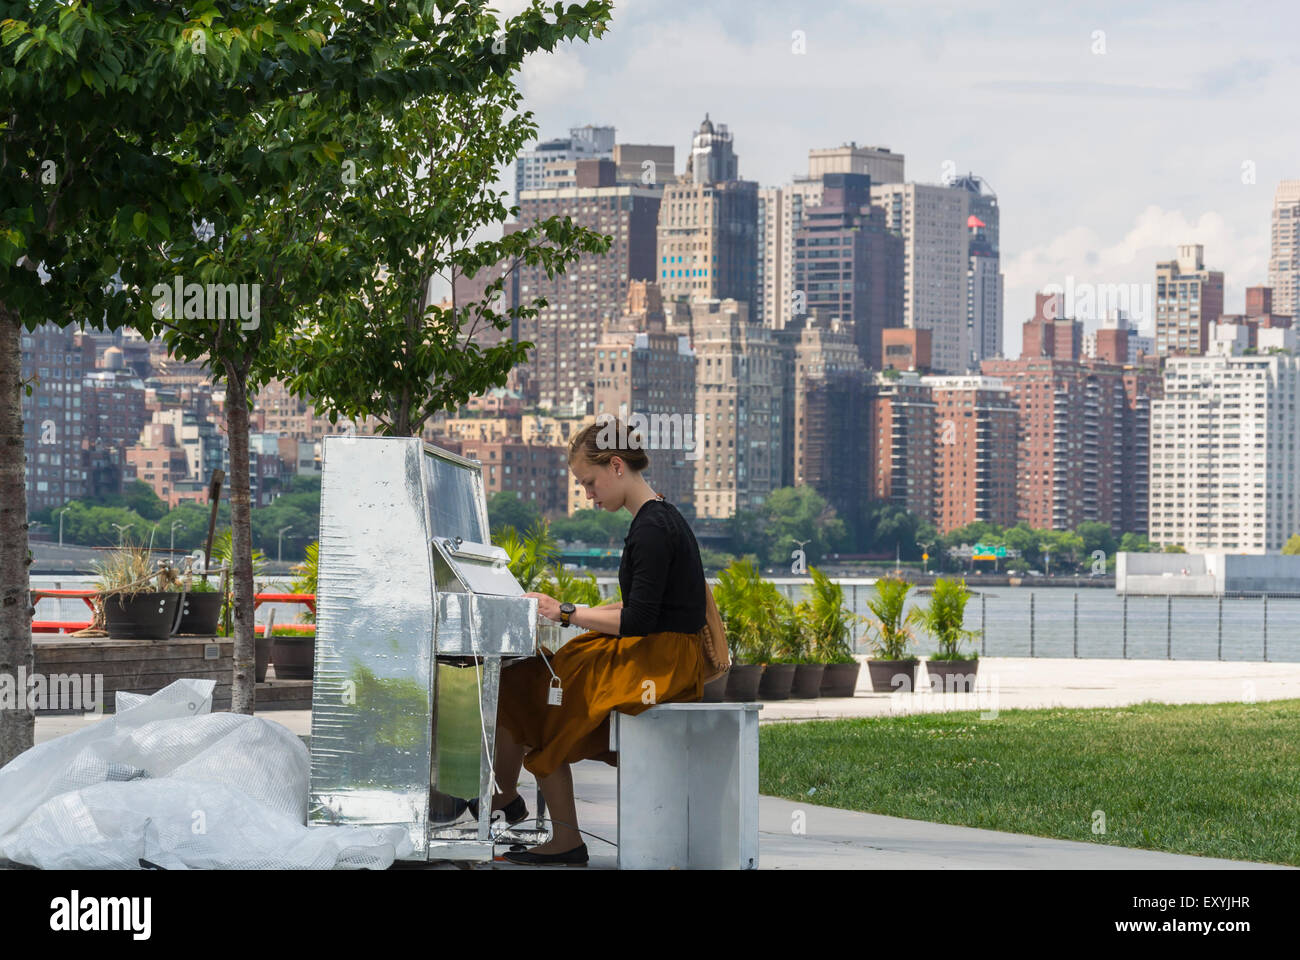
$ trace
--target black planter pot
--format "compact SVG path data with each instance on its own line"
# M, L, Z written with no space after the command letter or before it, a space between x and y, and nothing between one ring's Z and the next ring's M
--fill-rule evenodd
M754 702L758 697L758 690L765 667L760 664L733 664L727 675L728 681L725 696L726 702Z
M799 663L796 667L790 695L794 699L813 699L819 697L823 678L826 665L821 663Z
M730 670L720 677L708 683L704 684L701 702L724 702L730 679Z
M185 593L181 622L175 633L185 635L215 636L222 606L222 597L221 592Z
M266 681L267 672L271 657L273 638L264 633L260 635L255 634L255 683L262 683Z
M759 685L758 696L759 700L784 700L789 698L797 664L791 663L767 664Z
M835 663L825 665L820 692L821 697L853 697L855 693L861 668L861 662L855 661L851 663Z
M107 633L111 639L150 639L161 640L169 637L176 622L181 594L174 592L150 592L137 594L133 596L109 595L103 601Z
M312 636L274 636L272 640L271 659L275 667L277 679L284 680L290 679L309 680L313 679L314 657L316 638Z
M979 663L978 659L962 660L939 660L927 659L926 668L932 692L940 693L951 692L969 692L973 690Z
M874 692L914 692L916 688L916 674L919 661L915 659L909 660L868 660L868 668Z

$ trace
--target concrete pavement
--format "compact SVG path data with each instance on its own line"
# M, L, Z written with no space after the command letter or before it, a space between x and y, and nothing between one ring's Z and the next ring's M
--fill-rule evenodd
M950 710L995 710L1016 708L1121 706L1149 701L1175 703L1300 699L1300 664L1200 661L1069 660L986 658L981 664L974 694L929 693L923 668L918 683L923 692L884 694L869 693L865 668L855 698L765 702L760 716L764 723L836 717L879 716ZM760 800L760 867L766 869L1187 869L1259 868L1265 865L1051 839L856 812L763 796ZM593 868L615 867L616 815L616 768L587 760L573 769L580 827L602 839L587 838ZM35 737L39 743L94 721L94 717L38 717ZM310 735L310 711L266 711L262 715L303 736ZM525 773L520 786L531 811L535 811L535 787ZM499 869L537 869L496 863Z

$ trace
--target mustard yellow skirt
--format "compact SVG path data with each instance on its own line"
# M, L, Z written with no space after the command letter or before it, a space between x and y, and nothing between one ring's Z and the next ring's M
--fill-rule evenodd
M567 642L554 654L543 646L550 671L540 656L519 660L501 670L497 724L526 749L523 764L537 778L548 776L562 764L591 758L617 766L617 755L609 750L609 715L614 710L634 716L659 703L699 701L703 694L703 681L706 665L699 635L664 631L644 636L619 637L588 630ZM548 705L548 691L553 686L552 671L560 680L562 703L558 706Z

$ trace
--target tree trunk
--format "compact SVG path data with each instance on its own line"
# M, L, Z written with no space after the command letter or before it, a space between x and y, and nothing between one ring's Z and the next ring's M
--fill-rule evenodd
M230 491L232 531L234 668L231 713L253 714L255 707L255 682L254 584L252 567L249 443L249 416L246 384L243 372L226 362L226 412L230 462Z
M20 669L29 678L34 669L31 623L33 612L30 595L24 441L21 402L21 326L17 315L0 303L0 681L13 685L14 703L0 703L0 767L33 746L35 715L27 706L27 690L17 686Z

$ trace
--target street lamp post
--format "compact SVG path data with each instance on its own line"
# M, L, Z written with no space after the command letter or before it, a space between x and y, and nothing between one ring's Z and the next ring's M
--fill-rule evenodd
M63 547L63 514L71 507L65 507L57 511L59 518L59 546Z
M119 533L119 549L123 543L123 538L125 530L129 529L133 524L120 525L115 523L110 524L117 529Z
M184 527L184 522L175 519L171 524L169 548L169 553L174 555L174 537L175 529L179 526Z
M278 533L277 548L277 564L282 563L282 541L284 533L292 529L292 526L287 526L280 529Z

